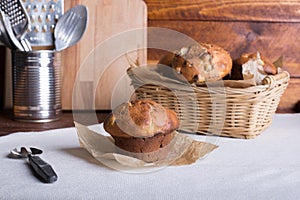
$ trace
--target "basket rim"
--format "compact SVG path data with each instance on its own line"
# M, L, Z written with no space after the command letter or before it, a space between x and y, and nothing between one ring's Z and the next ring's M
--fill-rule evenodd
M290 78L290 75L288 71L283 70L279 73L275 75L267 75L263 81L263 83L259 85L255 85L247 87L242 88L238 87L230 87L223 84L224 83L222 79L221 80L208 82L211 85L216 85L214 86L209 86L210 90L212 88L219 89L217 88L222 88L226 90L227 91L229 90L233 92L235 91L238 93L243 92L243 93L248 90L255 90L259 91L273 88L273 87L284 82L288 82ZM134 70L130 70L132 69L139 68L137 67L131 67L127 69L127 74L131 80L133 86L140 85L140 86L147 85L159 86L159 84L153 84L149 83L139 84L144 82L140 80L141 79L135 77L134 74ZM182 82L178 82L176 83L171 83L179 86L186 85L194 89L195 90L208 88L205 83L203 86ZM167 80L173 81L175 80L169 77L163 77ZM178 88L183 88L181 87L175 87L171 89L177 90L181 90ZM249 92L252 93L253 91Z
M244 95L263 92L264 91L272 90L276 85L280 85L285 83L288 82L290 77L288 71L284 71L277 75L279 76L270 75L267 77L267 81L265 85L258 85L252 86L245 88L238 88L226 86L219 86L213 87L199 86L190 84L187 89L178 88L174 87L175 88L169 88L162 85L153 84L149 83L140 85L138 81L135 83L134 79L132 83L132 85L139 86L134 89L138 89L154 87L157 89L161 89L164 88L168 90L188 92L194 91L195 92L208 92L206 91L219 93L236 94L244 94Z

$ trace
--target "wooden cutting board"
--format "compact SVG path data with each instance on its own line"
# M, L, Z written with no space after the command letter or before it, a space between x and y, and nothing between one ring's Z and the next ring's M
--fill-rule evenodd
M128 41L120 40L117 35L122 35L132 31L137 28L141 29L147 27L147 8L145 4L142 0L73 0L69 1L65 1L65 11L78 4L87 5L89 13L89 21L87 30L85 34L78 44L69 48L62 52L62 106L64 110L79 109L86 109L109 110L118 102L126 101L133 91L127 79L126 70L129 66L125 55L120 55L115 52L126 49L128 46L137 48L136 50L128 52L128 56L133 60L138 59L140 63L146 62L146 49L139 49L146 46L146 31L138 31L139 35L133 38L129 38Z

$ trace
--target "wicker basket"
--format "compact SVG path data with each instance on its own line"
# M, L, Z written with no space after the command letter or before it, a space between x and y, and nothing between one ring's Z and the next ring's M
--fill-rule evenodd
M216 86L210 87L201 87L190 85L190 87L173 87L173 88L145 83L140 82L141 79L132 79L135 76L131 76L132 83L135 87L136 99L151 99L175 111L180 119L180 130L202 134L218 135L230 137L251 139L257 136L271 124L273 115L275 113L281 97L287 87L289 80L289 73L284 71L277 75L266 77L266 81L264 85L253 86L246 88L240 88L220 87Z

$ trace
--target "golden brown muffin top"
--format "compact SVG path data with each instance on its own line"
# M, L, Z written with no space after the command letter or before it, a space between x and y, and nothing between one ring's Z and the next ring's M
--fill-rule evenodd
M266 74L273 75L277 74L277 69L276 67L267 57L263 56L259 53L260 57L259 59L263 62L261 63ZM237 59L235 61L236 64L241 66L246 63L251 59L258 59L258 53L244 53Z
M104 129L113 136L124 137L151 137L157 134L162 133L167 133L171 132L175 130L179 127L179 121L175 112L166 108L159 104L153 101L149 100L138 100L124 103L115 108L112 112L106 119L104 122Z
M232 60L230 55L227 51L220 47L216 45L209 44L203 43L199 44L181 48L179 51L173 54L169 54L162 58L159 62L159 64L167 65L175 69L177 73L182 74L189 83L201 83L207 81L213 81L222 79L225 76L231 72L232 66Z

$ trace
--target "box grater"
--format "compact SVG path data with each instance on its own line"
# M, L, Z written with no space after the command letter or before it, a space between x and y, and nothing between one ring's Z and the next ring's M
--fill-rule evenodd
M30 20L30 24L27 31L26 38L30 43L33 49L54 49L54 31L55 25L57 21L64 12L64 0L21 0L29 16Z
M17 39L18 38L19 39L23 37L26 32L28 28L29 22L28 16L25 10L23 5L20 0L0 0L0 7L1 9L9 18L12 29Z

